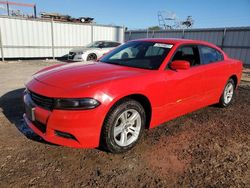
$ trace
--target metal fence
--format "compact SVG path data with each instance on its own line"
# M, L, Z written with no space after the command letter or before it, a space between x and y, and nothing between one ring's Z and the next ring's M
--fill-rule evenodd
M98 40L110 40L120 42L124 42L124 27L116 26L111 26L92 24L73 23L63 22L57 22L52 20L34 19L16 18L12 17L0 16L0 54L3 61L5 57L6 58L24 58L51 57L59 57L63 56L67 54L69 50L75 47L81 47L91 42Z
M230 57L242 60L244 64L250 65L250 27L242 27L240 28L226 28L204 29L197 29L175 30L153 31L146 30L128 31L125 34L125 41L142 38L180 38L191 39L202 40L210 42L222 48Z

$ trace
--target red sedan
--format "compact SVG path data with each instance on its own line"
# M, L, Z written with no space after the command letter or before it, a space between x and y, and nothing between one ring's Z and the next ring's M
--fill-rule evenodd
M231 59L219 48L207 42L191 40L171 39L144 39L127 42L104 56L95 63L85 65L81 63L54 66L46 68L33 75L33 79L26 84L26 89L24 96L26 111L24 118L26 122L33 131L49 142L65 146L91 148L101 146L107 150L115 153L127 151L135 145L142 135L144 129L151 128L182 115L212 104L218 104L223 107L227 107L232 101L235 90L240 82L242 70L242 64L239 60Z

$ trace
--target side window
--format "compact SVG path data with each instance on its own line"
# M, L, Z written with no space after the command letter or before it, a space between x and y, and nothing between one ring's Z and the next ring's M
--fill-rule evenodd
M120 43L116 42L112 42L110 46L111 47L116 47L120 45Z
M116 47L120 45L119 43L113 42L105 42L104 45L105 49L106 48Z
M191 45L193 46L184 46L179 48L175 54L172 60L172 61L177 60L184 60L189 62L190 64L190 66L195 66L200 64L200 58L199 51L197 46Z
M97 41L99 42L96 42L95 47L101 48L105 48L105 42L101 41Z
M109 42L104 42L103 44L104 48L108 48L111 47L111 43Z
M205 46L200 46L200 50L202 58L202 64L207 64L215 62L222 61L223 59L223 55L217 50L213 48Z

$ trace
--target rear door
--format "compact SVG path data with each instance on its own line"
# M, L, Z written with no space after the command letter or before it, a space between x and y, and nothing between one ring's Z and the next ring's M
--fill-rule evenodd
M199 45L199 49L201 56L201 63L204 68L204 74L203 72L204 80L204 93L207 101L211 102L209 103L214 103L218 101L224 87L228 78L227 77L227 62L225 61L222 53L216 49L208 46L203 45Z

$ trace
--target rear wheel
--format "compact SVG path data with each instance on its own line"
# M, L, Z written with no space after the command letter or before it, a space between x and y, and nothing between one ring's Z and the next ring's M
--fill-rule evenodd
M140 138L143 132L145 125L146 121L146 117L145 110L139 102L129 99L127 99L120 102L114 106L107 116L104 123L101 137L101 145L107 150L113 153L121 153L133 148Z
M219 106L220 105L222 107L226 107L230 105L232 101L234 95L235 87L235 83L233 79L229 79L220 98Z
M97 58L96 54L92 54L94 53L90 54L87 56L87 61L96 61L97 59Z

